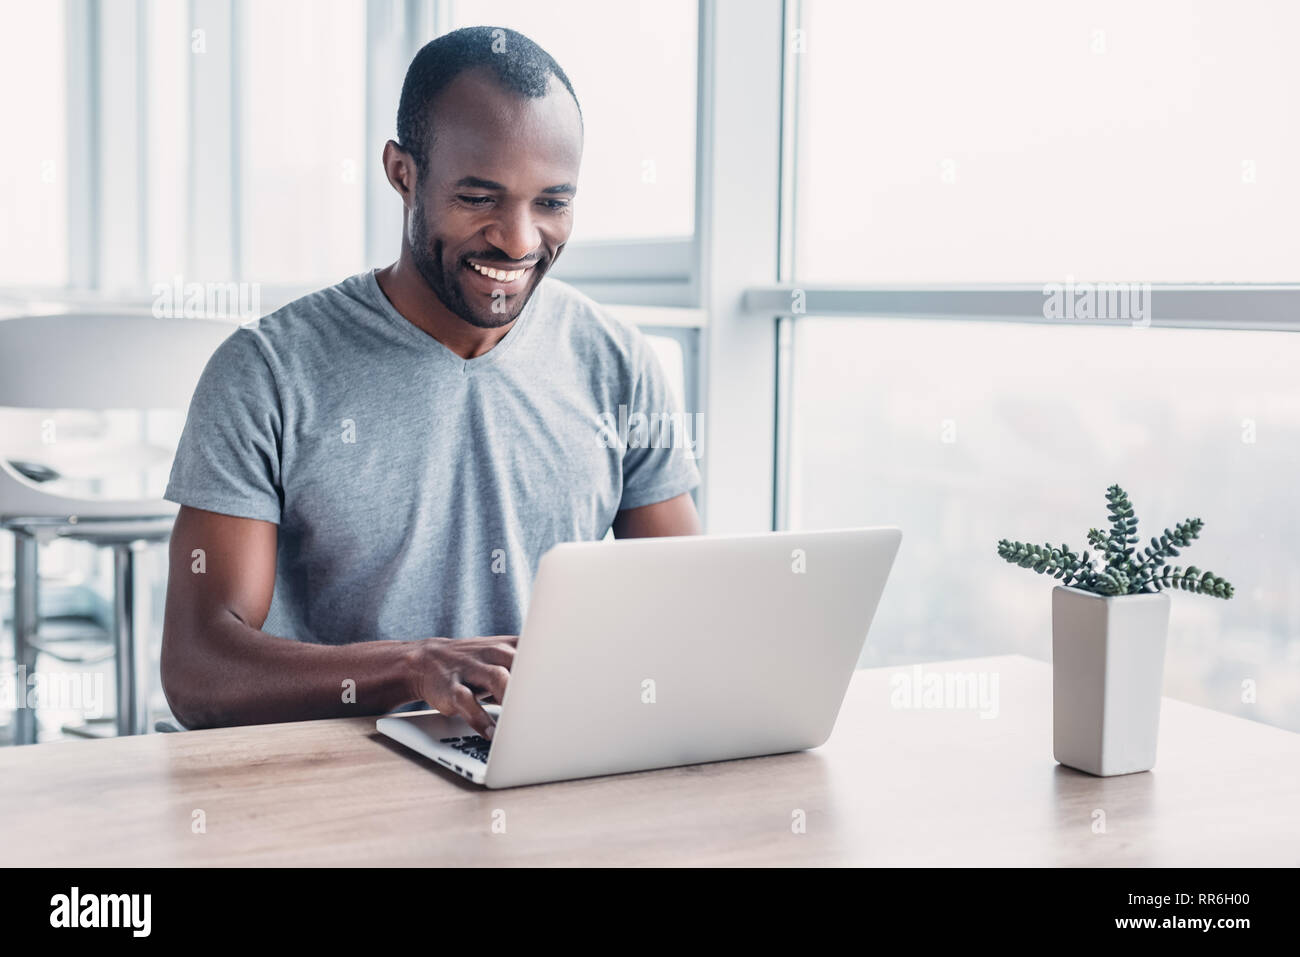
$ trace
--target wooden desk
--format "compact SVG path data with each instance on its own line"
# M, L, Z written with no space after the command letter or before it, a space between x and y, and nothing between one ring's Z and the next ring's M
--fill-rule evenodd
M999 716L986 720L971 710L910 710L891 707L891 675L910 672L905 666L857 673L831 741L816 751L500 791L482 790L376 734L372 717L0 749L0 863L31 865L801 865L1291 865L1300 863L1300 735L1165 698L1162 713L1158 764L1153 772L1101 779L1056 765L1051 756L1051 666L1015 655L925 665L925 671L997 673ZM193 810L206 812L206 834L191 833ZM791 833L794 810L806 813L806 834ZM1105 833L1094 833L1094 810L1105 811ZM493 833L494 812L504 812L505 833Z

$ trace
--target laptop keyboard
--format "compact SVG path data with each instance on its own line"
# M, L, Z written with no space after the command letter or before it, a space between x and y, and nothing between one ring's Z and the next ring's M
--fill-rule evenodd
M484 762L488 759L491 743L488 739L478 735L470 735L462 737L451 737L440 739L440 743L445 744L473 759Z

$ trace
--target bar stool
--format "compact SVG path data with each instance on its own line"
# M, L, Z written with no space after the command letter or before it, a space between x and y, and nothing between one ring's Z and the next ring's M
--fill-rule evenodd
M212 353L239 325L233 319L157 318L149 314L66 313L0 318L0 407L27 409L187 409L199 377ZM148 731L148 587L139 574L137 555L149 543L167 541L179 506L161 499L112 499L72 497L49 492L37 463L14 467L0 448L0 525L14 534L13 658L20 675L34 672L38 650L38 546L59 536L114 549L113 640L116 654L117 732L124 736ZM36 712L24 706L27 689L19 687L13 722L13 744L31 744L37 740Z

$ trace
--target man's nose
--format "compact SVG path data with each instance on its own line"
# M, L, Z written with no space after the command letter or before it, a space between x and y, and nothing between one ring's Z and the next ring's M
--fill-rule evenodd
M517 209L507 214L486 234L486 238L495 246L514 261L527 260L540 244L541 234L534 220L532 212L528 208Z

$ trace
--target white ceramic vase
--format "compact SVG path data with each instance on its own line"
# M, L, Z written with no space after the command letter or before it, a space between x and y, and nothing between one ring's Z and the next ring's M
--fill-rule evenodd
M1058 586L1053 589L1053 746L1055 759L1062 764L1100 777L1151 770L1156 758L1164 659L1171 598L1165 593L1103 597L1074 587Z

